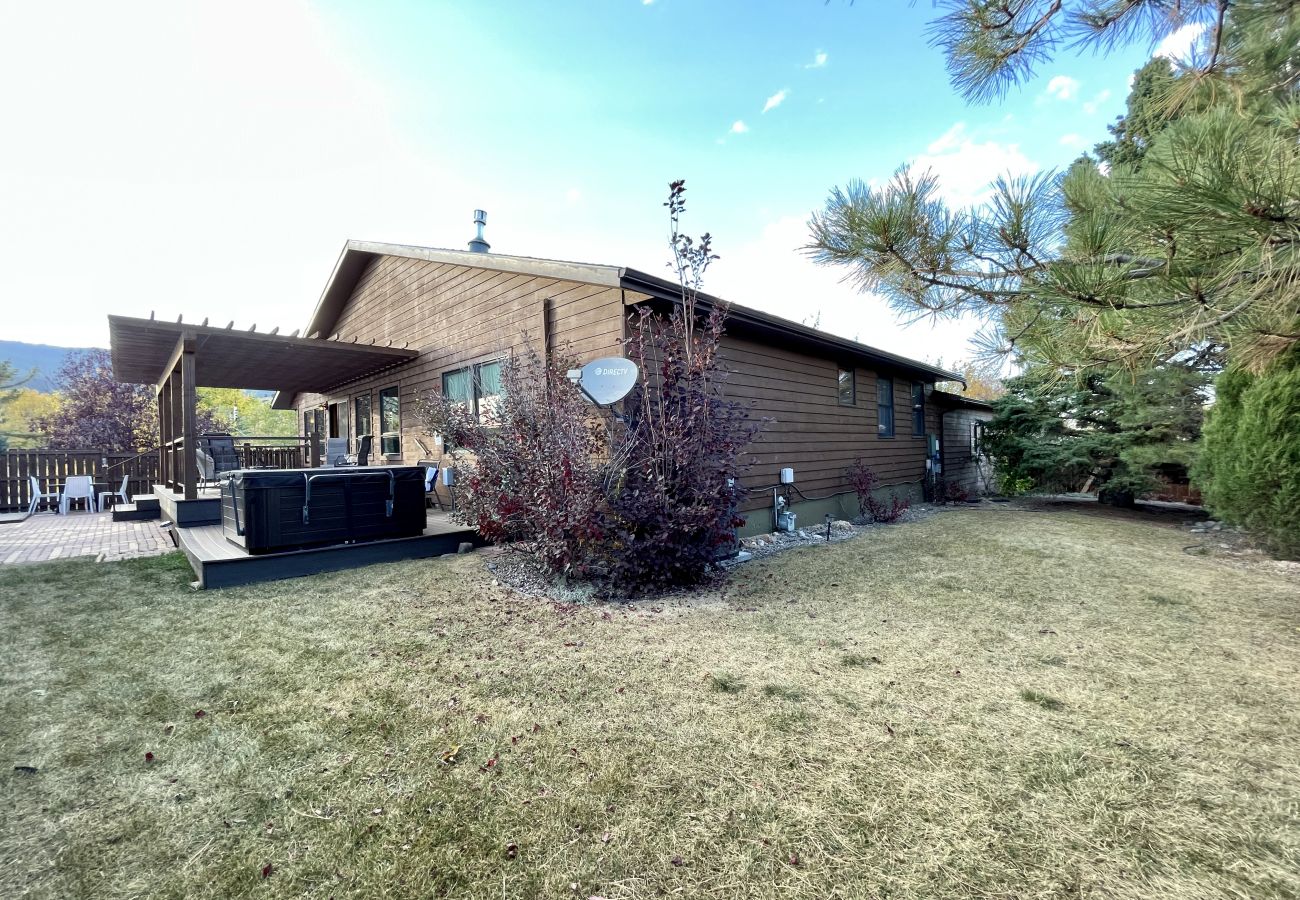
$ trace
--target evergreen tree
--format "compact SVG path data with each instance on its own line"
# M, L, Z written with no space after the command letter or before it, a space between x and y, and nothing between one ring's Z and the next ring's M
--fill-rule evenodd
M1028 77L1062 39L1103 50L1117 43L1159 39L1187 23L1206 22L1195 64L1164 75L1156 64L1145 68L1115 141L1098 148L1110 171L1079 161L1066 174L998 179L991 202L978 209L952 209L939 199L936 178L904 168L880 188L856 181L832 192L823 211L812 217L812 251L821 263L846 266L862 288L882 292L900 311L948 316L974 310L997 323L982 341L986 354L1020 354L1029 361L1073 369L1122 365L1136 372L1193 353L1225 352L1230 361L1259 371L1300 339L1300 3L1270 0L1200 2L1017 0L1010 2L952 2L933 30L958 87L968 97L987 100Z
M1185 480L1194 461L1201 430L1209 372L1187 363L1171 363L1136 374L1123 370L1087 369L1069 378L1046 366L1033 367L1006 382L1007 394L995 402L995 417L985 428L983 449L994 458L1002 485L1027 484L1036 490L1051 492L1077 491L1090 484L1104 501L1128 506L1141 494L1155 488L1162 478L1177 482Z
M1005 381L1006 394L995 402L995 418L985 426L981 448L994 459L1003 489L1017 483L1037 491L1064 492L1080 490L1090 476L1106 476L1118 463L1117 425L1104 411L1113 398L1101 373L1090 372L1076 379L1061 379L1045 368L1037 368Z
M1258 376L1238 369L1223 373L1216 384L1216 399L1206 423L1204 449L1195 471L1196 482L1201 485L1207 504L1221 519L1246 526L1262 537L1273 553L1300 560L1300 352L1292 351Z

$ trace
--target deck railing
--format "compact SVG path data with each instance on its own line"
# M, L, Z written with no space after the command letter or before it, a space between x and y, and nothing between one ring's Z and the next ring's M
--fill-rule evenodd
M0 454L0 511L18 511L27 509L32 499L30 477L35 476L42 492L57 491L69 476L90 475L101 485L100 489L119 489L123 476L129 476L128 489L131 496L150 493L154 484L161 481L159 447L141 453L89 450L11 449ZM319 454L312 454L304 439L296 436L233 436L242 467L301 468L310 464L314 455L319 465ZM176 439L175 453L183 453L183 439Z
M30 477L35 476L43 493L58 490L69 476L90 475L103 484L103 489L117 490L124 475L129 476L129 490L131 494L148 493L158 477L158 457L155 451L144 454L79 450L12 449L0 454L0 510L14 511L27 509L32 499Z

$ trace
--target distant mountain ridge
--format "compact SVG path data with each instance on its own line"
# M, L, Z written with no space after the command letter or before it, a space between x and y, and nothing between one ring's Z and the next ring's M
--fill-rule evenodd
M25 376L35 368L36 374L22 386L44 393L53 392L56 388L55 377L69 355L101 348L79 347L63 347L14 341L0 340L0 360L10 363L20 378Z
M43 393L52 393L58 388L55 379L68 356L76 353L104 349L91 347L62 347L50 345L0 340L0 362L9 362L20 379L35 369L36 374L21 386ZM270 399L276 392L268 390L248 390L244 392L260 399Z

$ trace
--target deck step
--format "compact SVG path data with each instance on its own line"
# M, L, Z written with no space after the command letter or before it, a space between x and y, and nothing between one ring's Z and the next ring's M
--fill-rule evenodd
M153 520L161 518L161 510L157 499L148 495L143 495L135 498L134 502L115 505L112 510L112 520L116 522L121 521L134 521Z

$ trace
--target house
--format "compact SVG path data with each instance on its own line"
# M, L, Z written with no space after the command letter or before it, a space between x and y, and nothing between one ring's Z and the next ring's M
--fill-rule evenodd
M539 351L563 350L583 361L621 353L631 311L644 304L666 312L680 292L676 283L625 267L568 262L491 253L480 235L467 251L348 241L304 332L305 338L331 344L399 348L415 354L363 377L338 383L325 392L281 390L273 401L276 408L297 410L302 433L346 439L354 449L363 435L371 435L377 462L408 463L445 458L437 436L424 433L414 414L418 399L433 389L461 397L476 410L486 410L498 389L501 359L528 341ZM961 481L970 491L981 488L972 437L979 419L988 417L988 405L934 387L937 382L962 382L959 374L732 303L723 348L730 397L750 404L753 415L770 419L750 451L756 462L747 476L746 533L772 529L773 492L785 467L794 469L795 483L784 490L801 522L820 523L824 513L847 518L858 511L845 471L857 458L873 468L888 491L920 499L933 437L942 477ZM721 301L701 296L701 307Z

